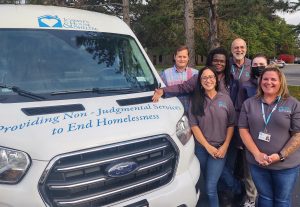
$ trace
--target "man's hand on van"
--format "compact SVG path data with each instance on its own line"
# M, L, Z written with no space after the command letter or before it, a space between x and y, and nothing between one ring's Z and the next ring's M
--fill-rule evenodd
M161 95L162 97L164 93L163 89L159 88L160 89L155 89L154 96L153 94L152 101L154 102L158 102L161 97Z

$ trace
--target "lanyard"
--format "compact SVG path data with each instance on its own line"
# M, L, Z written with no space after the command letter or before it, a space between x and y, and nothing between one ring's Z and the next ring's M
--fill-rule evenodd
M261 103L261 107L264 121L265 125L265 127L266 127L270 120L272 114L277 108L277 106L281 98L281 96L279 96L277 100L277 101L276 105L275 105L270 113L267 118L266 120L265 113L263 103Z
M243 65L243 66L238 77L238 80L240 80L240 79L245 67L244 66L246 65ZM232 70L233 76L235 73L235 68L233 64L232 66Z

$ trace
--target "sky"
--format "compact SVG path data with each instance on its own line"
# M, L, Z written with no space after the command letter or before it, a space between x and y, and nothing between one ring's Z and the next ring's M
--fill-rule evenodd
M279 15L279 16L284 18L288 24L291 24L296 25L300 24L300 11L297 11L297 12L290 14L292 13L286 13L278 12L277 15Z

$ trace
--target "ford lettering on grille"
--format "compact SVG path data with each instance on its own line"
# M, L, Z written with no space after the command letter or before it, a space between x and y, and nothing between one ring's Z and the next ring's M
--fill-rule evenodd
M108 167L107 172L107 174L111 177L119 177L127 175L132 172L136 170L138 166L139 165L135 162L131 161L125 161L127 162L122 162Z

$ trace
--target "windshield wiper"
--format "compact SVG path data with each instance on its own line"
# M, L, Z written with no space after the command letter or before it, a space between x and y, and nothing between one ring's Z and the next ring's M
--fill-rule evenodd
M114 93L119 93L123 94L130 93L141 92L144 90L140 90L129 88L92 88L90 89L74 90L64 91L52 92L51 95L57 95L68 94L81 93L85 93L89 92L101 94Z
M0 84L0 88L4 88L9 89L21 96L27 97L32 99L42 101L40 100L45 100L46 98L42 96L36 94L29 91L24 90L16 86L9 86L4 84Z
M140 89L124 88L92 88L93 92L101 94L110 93L123 93L121 94L131 93L142 92L146 90Z

